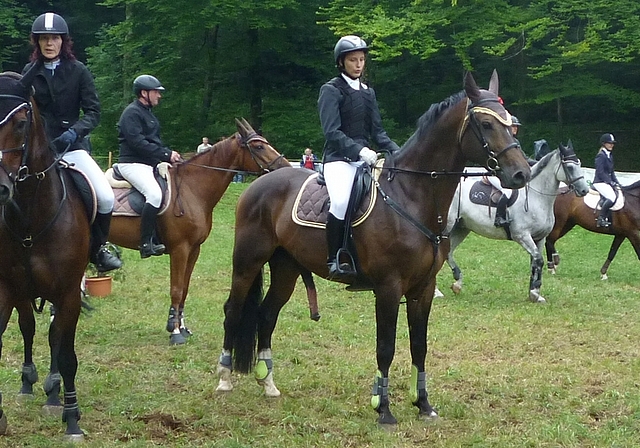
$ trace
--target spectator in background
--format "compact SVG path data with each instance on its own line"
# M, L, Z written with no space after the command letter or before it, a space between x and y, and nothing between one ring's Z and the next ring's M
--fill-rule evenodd
M315 154L314 155L311 148L306 148L300 162L300 167L303 167L312 170L316 171L316 166L317 158Z
M205 151L211 148L213 145L210 144L209 141L208 137L204 137L202 138L202 142L197 148L197 153L200 153Z

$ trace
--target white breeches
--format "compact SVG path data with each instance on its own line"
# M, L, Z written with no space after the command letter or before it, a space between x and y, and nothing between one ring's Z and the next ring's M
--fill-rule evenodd
M512 190L507 188L502 187L502 186L498 177L494 176L487 176L488 181L497 189L503 193L507 198L511 198Z
M105 176L102 170L88 152L84 150L75 150L66 153L63 158L64 161L73 165L87 176L96 193L97 201L97 212L103 214L107 214L112 212L114 205L114 193Z
M336 162L325 163L323 171L326 184L330 200L330 207L329 212L338 219L343 220L346 214L357 167L363 163L362 161L356 162L352 162L334 161Z
M607 199L612 200L610 201L615 202L616 198L616 194L613 188L610 184L604 183L595 183L591 185L601 194L601 195Z
M161 207L162 201L162 192L160 186L156 180L154 174L154 167L145 164L137 163L118 163L118 169L128 182L144 195L146 202L157 208Z

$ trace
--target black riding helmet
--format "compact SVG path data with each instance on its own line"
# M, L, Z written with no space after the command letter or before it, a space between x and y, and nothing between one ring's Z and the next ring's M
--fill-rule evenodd
M600 141L602 144L607 143L616 143L616 141L612 133L606 133L601 136Z
M32 34L58 34L63 35L69 33L68 25L67 24L63 17L55 13L49 12L37 17L33 23L31 30Z
M133 85L133 89L134 93L138 98L140 96L140 92L144 90L157 90L164 91L165 89L157 78L151 75L141 75L134 79Z
M366 54L368 51L368 47L365 41L359 37L354 35L349 35L343 37L339 39L334 48L334 58L336 66L340 67L340 62L344 55L350 52L355 51L364 51Z

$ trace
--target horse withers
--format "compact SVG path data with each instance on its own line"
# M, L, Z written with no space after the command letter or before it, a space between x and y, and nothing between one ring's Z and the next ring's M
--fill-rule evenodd
M593 205L587 205L585 199L578 197L571 191L562 188L556 199L554 206L555 222L554 226L546 241L547 266L550 273L555 274L560 261L560 257L555 247L555 243L577 225L589 231L614 236L607 258L600 270L601 279L607 279L607 271L624 239L628 239L634 249L636 255L640 260L640 180L630 185L621 187L618 199L611 209L612 225L608 227L597 227L596 222L598 212ZM618 209L619 205L624 200L624 205ZM593 202L598 203L597 197Z
M170 345L184 344L191 333L185 323L184 308L192 273L202 245L210 234L212 227L212 211L228 187L237 172L247 172L258 175L283 167L291 167L290 163L262 136L257 133L245 119L236 120L237 133L216 143L209 149L184 162L172 165L169 169L169 202L158 217L158 237L165 246L170 258L170 287L171 305L166 329L170 334ZM131 249L137 249L140 242L140 215L130 211L122 212L115 210L108 239L113 243ZM129 190L120 194L116 190L116 198L129 196Z
M470 73L465 76L463 91L433 105L419 120L418 128L401 149L385 159L380 178L376 185L378 197L368 218L352 230L362 273L371 281L375 296L378 370L375 375L372 402L380 425L392 425L397 422L390 410L388 390L390 365L394 357L397 319L402 296L406 297L412 364L410 396L420 415L429 418L438 416L428 400L426 385L425 360L427 349L427 326L435 285L435 278L448 250L448 241L443 239L448 210L465 161L471 160L495 171L506 188L521 188L530 179L530 168L510 131L510 117L498 98L498 76L494 71L488 90L480 90ZM267 396L279 396L280 392L274 383L271 338L281 309L290 298L298 278L305 269L328 278L325 229L295 225L292 215L295 200L301 187L312 173L306 170L283 168L257 179L240 196L236 210L236 226L231 289L224 307L224 341L218 366L219 382L217 391L232 391L231 369L247 374L255 366L256 379L263 386ZM263 298L263 266L269 263L271 284Z
M49 148L44 129L44 124L34 103L30 97L32 70L23 77L14 73L2 73L0 79L0 151L2 155L0 177L2 196L0 228L0 334L4 333L14 307L18 312L18 320L24 343L23 384L22 393L31 393L31 385L37 378L37 372L31 356L35 332L34 310L38 296L56 306L58 313L50 325L49 336L52 369L60 372L54 376L49 375L44 383L48 398L46 405L60 405L58 394L61 376L64 386L64 407L61 417L66 424L65 439L73 441L83 440L84 434L77 423L80 418L75 382L78 363L74 347L76 327L81 308L81 282L89 257L89 220L81 199L68 173L58 164ZM0 430L6 430L6 415L1 411ZM7 196L7 188L12 191ZM10 185L5 182L8 176Z
M533 166L531 180L525 187L512 194L513 203L508 208L508 215L510 222L507 228L495 227L492 215L495 211L490 192L491 186L471 178L461 180L449 209L448 224L450 231L450 246L447 261L453 272L455 281L452 285L452 290L456 293L461 292L463 275L453 256L455 250L471 232L490 238L500 240L512 240L518 243L529 253L531 260L531 269L528 299L534 302L545 303L545 299L540 293L542 279L543 261L542 250L546 237L552 230L554 223L553 207L558 188L561 182L568 184L577 195L582 196L587 194L589 187L584 177L579 160L570 141L566 147L562 145L557 149L549 153Z

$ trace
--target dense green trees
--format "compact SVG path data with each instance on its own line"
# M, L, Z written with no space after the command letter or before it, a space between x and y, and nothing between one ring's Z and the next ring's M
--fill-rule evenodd
M333 75L332 48L339 34L359 33L372 47L367 81L375 86L389 133L400 143L413 131L416 118L432 104L459 90L464 70L474 70L481 85L486 83L493 67L500 72L502 95L508 108L525 123L521 141L528 152L534 139L545 138L553 145L571 138L586 164L590 166L601 132L612 131L618 136L617 167L621 170L640 170L640 158L632 153L640 138L636 125L640 94L636 86L640 78L640 4L635 0L411 0L244 0L178 0L30 1L0 0L0 68L20 71L29 55L28 35L31 22L40 13L51 9L67 17L80 59L87 62L95 76L103 106L102 123L92 137L98 154L117 149L115 124L123 107L132 99L131 80L140 73L152 73L160 78L168 90L157 112L162 122L164 139L178 151L193 150L204 134L214 140L234 131L233 117L244 116L262 131L278 149L295 158L306 145L319 151L323 142L315 107L319 86Z

